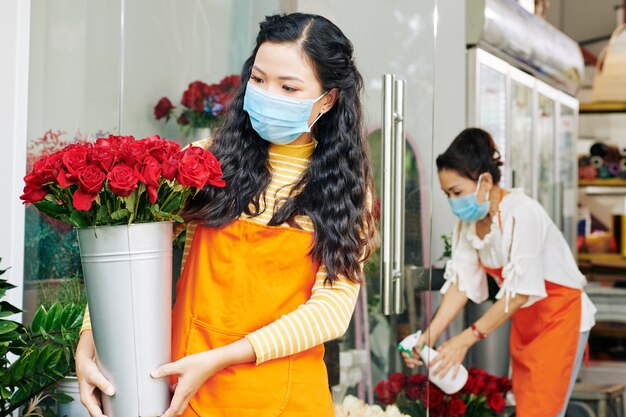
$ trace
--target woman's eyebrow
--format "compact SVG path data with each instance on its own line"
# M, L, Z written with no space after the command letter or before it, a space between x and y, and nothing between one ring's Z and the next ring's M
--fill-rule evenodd
M279 76L278 79L283 80L293 80L298 81L304 83L304 81L300 78L293 76ZM253 68L259 72L263 75L267 75L268 74L256 65L253 65Z

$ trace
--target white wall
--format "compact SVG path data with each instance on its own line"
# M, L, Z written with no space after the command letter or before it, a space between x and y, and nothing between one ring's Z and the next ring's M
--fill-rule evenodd
M440 187L434 162L437 156L445 151L452 141L461 131L467 127L467 58L465 40L465 11L466 1L460 2L456 0L438 0L437 4L438 8L439 26L437 36L435 70L434 129L433 164L432 170L433 180L432 188L433 238L432 262L436 260L443 252L444 247L440 235L450 235L456 218L452 213L446 198Z
M0 135L0 231L0 256L2 260L0 268L12 267L2 277L20 288L8 292L8 301L21 309L22 303L23 263L24 208L19 199L22 192L23 183L22 179L25 173L27 106L29 33L30 26L30 2L26 0L3 0L0 4L0 54L2 61L0 68Z

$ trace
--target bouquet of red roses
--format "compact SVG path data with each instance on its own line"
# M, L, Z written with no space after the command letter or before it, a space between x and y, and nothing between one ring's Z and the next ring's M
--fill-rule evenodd
M172 220L182 222L180 214L189 196L207 185L224 187L220 163L209 151L193 146L181 150L177 143L154 136L139 140L131 136L110 136L98 139L93 143L82 143L69 145L59 151L42 157L34 163L32 171L25 176L24 194L20 198L26 203L31 203L43 213L77 227L113 225Z
M459 393L452 395L447 395L428 380L424 374L416 374L408 377L401 373L394 373L388 379L380 381L375 389L379 402L383 404L395 404L401 412L414 417L425 417L428 409L432 417L455 417L459 416L478 417L490 417L504 411L506 394L512 389L511 382L508 377L504 376L500 378L489 374L482 369L472 368L469 372L467 383Z
M175 114L175 107L167 97L162 97L154 108L155 119L159 120L165 118L167 122L174 115L185 136L189 133L192 128L210 128L215 126L220 116L224 111L232 99L241 82L239 75L230 75L221 80L219 83L209 85L201 81L193 81L184 92L181 99L181 103L184 108L177 117Z

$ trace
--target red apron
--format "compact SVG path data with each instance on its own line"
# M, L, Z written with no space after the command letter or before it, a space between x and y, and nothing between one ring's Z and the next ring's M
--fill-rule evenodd
M512 324L510 338L510 350L512 362L512 382L516 405L516 417L554 417L563 409L575 362L579 338L581 318L581 289L568 288L545 280L547 297L527 307L518 309L512 316ZM503 282L502 268L490 268L481 264L485 270L500 286Z
M182 275L177 285L177 298L173 313L172 360L229 344L295 310L309 299L319 265L310 256L313 240L312 233L294 228L266 226L240 219L220 229L198 226ZM258 365L252 363L228 367L207 380L193 398L184 413L183 417L269 417L274 416L329 417L334 415L326 368L323 361L324 349L322 344L294 355L271 360Z

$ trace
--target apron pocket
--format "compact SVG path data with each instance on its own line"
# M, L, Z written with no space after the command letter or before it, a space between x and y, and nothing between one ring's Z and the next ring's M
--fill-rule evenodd
M257 365L253 363L231 366L221 371L205 382L190 402L191 407L202 417L225 416L258 417L269 417L278 416L287 404L291 390L292 357L288 356L270 361ZM224 346L242 339L245 334L218 329L193 317L190 329L186 351L187 356L207 350Z

